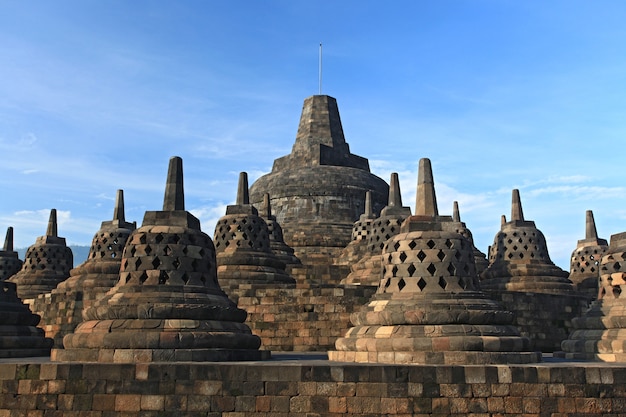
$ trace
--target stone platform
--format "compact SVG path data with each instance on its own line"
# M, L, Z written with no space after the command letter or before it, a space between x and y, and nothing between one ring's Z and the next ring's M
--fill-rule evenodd
M473 366L350 364L326 361L324 354L275 354L272 361L240 363L148 363L138 364L54 363L44 358L0 360L0 417L21 416L50 417L105 417L218 416L231 417L266 416L285 417L394 415L399 416L555 416L623 416L626 412L626 364L551 362L529 365L493 365Z

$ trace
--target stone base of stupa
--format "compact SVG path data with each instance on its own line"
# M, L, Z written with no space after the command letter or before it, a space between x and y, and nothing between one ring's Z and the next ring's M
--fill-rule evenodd
M249 350L207 349L99 349L73 348L71 349L53 349L51 353L51 360L63 362L94 362L117 363L141 363L164 362L211 362L234 361L254 361L271 359L271 351Z
M418 352L384 351L380 352L328 351L329 360L339 362L370 363L407 364L446 365L471 365L502 364L506 363L517 364L524 364L541 362L541 353L537 352L478 352L456 351L428 352Z

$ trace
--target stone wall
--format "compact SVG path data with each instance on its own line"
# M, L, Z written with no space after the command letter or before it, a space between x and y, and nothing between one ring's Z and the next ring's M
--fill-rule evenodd
M303 363L287 360L248 364L183 363L123 364L66 364L44 363L22 364L0 364L0 417L28 416L33 417L98 417L215 416L236 417L259 416L370 416L374 415L419 416L435 415L516 416L617 416L626 414L626 368L602 364L561 363L511 366L414 366L333 364L325 361L307 361Z

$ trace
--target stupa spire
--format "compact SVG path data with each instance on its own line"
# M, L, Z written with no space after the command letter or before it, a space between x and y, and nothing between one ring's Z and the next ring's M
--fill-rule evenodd
M391 173L390 184L388 199L388 207L402 207L402 200L400 188L399 181L398 173Z
M8 227L5 239L4 248L3 250L6 252L13 252L13 227Z
M236 205L246 205L250 204L249 201L248 178L246 172L240 172L239 176L238 187L237 192Z
M507 222L506 217L505 215L501 215L501 227L505 225Z
M511 221L524 221L524 217L522 207L521 201L518 189L513 189L512 194Z
M416 207L415 216L430 216L434 217L438 216L438 212L431 163L428 158L423 158L419 161L417 190L416 199Z
M459 209L458 201L454 201L453 204L453 213L452 217L454 222L461 222L460 214Z
M57 213L56 209L51 209L46 234L46 236L54 237L58 237L57 218Z
M597 231L593 214L592 210L587 210L586 213L586 239L598 239Z
M368 218L372 217L373 213L372 206L371 191L368 190L366 193L365 202L364 213L362 214Z
M262 213L264 218L268 219L272 218L272 212L271 208L270 195L269 193L265 193L263 199L263 209Z
M113 220L121 223L125 223L125 218L124 199L123 190L117 190L114 211L113 216Z
M184 198L183 175L182 159L177 156L170 158L166 184L165 194L164 198L163 211L168 211L185 210Z

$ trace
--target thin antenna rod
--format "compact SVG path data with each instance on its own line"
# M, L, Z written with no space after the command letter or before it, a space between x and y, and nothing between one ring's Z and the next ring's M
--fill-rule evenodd
M319 48L319 95L321 95L322 91L322 43L320 43Z

